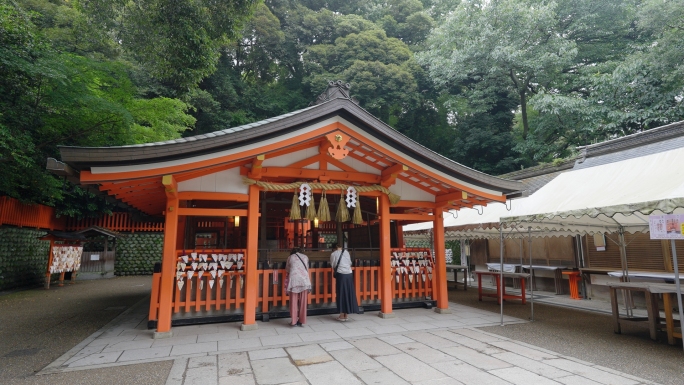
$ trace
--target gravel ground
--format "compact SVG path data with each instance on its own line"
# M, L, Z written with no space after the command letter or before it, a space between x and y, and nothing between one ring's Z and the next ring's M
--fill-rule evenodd
M49 290L35 289L0 295L0 383L5 384L66 384L164 384L173 361L101 369L69 372L51 375L35 376L34 373L39 371L106 324L128 308L149 295L151 278L147 276L134 277L119 277L105 280L79 281L74 285L54 286Z
M481 328L486 331L531 344L559 353L666 385L680 385L684 383L684 353L681 346L668 346L665 333L660 336L660 342L651 341L647 328L623 326L621 334L614 334L611 315L536 303L534 307L535 313L535 321L530 323ZM478 301L476 288L471 288L468 292L449 290L450 301L472 307L499 312L499 306L494 299L485 299ZM522 305L517 301L504 302L504 314L523 319L530 319L530 304Z

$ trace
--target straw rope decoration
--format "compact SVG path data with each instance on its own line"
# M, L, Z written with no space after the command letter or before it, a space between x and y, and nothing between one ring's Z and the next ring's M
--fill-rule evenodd
M306 219L311 220L309 221L314 221L317 215L315 207L315 203L314 200L313 195L312 195L310 204L307 207L306 215Z
M266 191L280 191L295 190L290 215L290 219L301 219L301 212L299 206L299 202L297 198L297 190L302 184L308 182L295 182L287 184L258 181L249 178L243 177L243 183L250 185L256 185ZM401 199L400 196L391 192L385 187L378 185L372 185L370 186L353 186L358 193L374 191L379 191L387 195L392 205L399 203ZM344 193L350 185L339 183L334 183L330 184L313 182L314 183L308 183L312 190L323 190L323 193L328 190L343 190L342 195L341 202L344 202ZM323 216L326 210L330 216L326 198L324 208L322 197L318 215L319 220L324 221ZM349 220L349 214L347 209L346 218ZM359 210L359 218L361 217L360 208ZM354 217L358 216L354 212ZM338 206L338 212L340 211Z
M317 216L319 220L319 221L324 222L330 221L331 219L329 207L327 200L326 193L327 192L323 190L321 199L319 203L319 207Z
M360 207L361 205L359 200L356 205L353 214L352 219L352 223L355 224L362 224L363 220L361 211Z
M296 220L301 219L301 215L298 196L297 188L295 188L295 191L293 197L290 214L290 219Z
M349 216L349 212L345 202L344 196L344 192L342 192L341 195L336 214L335 219L338 222L345 222L349 221L350 217Z

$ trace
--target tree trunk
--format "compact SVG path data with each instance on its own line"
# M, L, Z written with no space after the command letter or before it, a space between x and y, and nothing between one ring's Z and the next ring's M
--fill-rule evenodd
M523 139L527 140L527 137L529 130L527 113L526 104L526 90L524 89L520 91L520 97L521 111L523 127Z

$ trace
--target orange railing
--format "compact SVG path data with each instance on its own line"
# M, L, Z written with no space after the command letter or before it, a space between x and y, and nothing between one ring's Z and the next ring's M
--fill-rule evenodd
M55 218L55 211L52 207L36 204L25 204L11 197L2 196L0 199L0 225L7 224L22 227L28 227L55 230L63 230L65 225L65 218Z
M172 306L173 313L186 312L215 311L220 310L238 314L242 312L245 299L245 272L239 271L224 274L222 278L223 286L216 277L214 287L210 288L208 281L212 277L205 273L201 279L204 283L200 289L200 279L196 274L190 280L186 279L182 290L175 286ZM287 307L289 298L284 286L285 269L258 270L258 279L257 308L265 314L273 307ZM391 278L392 296L395 301L432 298L433 289L429 274L424 266L419 274L413 274L411 281L405 273L396 278L396 269L392 269ZM368 267L353 267L358 304L380 303L379 266ZM309 268L313 291L308 296L309 305L324 305L334 303L336 295L334 282L331 268ZM153 273L152 298L150 305L149 320L157 320L159 305L159 289L161 282L161 273ZM201 250L200 253L226 253L227 251L215 250L211 251ZM274 274L277 274L277 281L273 280Z
M66 229L69 231L77 231L85 229L92 226L99 226L113 231L126 232L164 232L164 222L142 222L134 221L131 215L128 213L115 212L110 215L105 214L98 218L87 218L79 220L69 218L66 223Z

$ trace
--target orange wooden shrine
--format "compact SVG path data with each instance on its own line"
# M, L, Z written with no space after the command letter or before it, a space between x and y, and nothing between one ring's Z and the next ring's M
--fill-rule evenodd
M62 161L49 160L50 170L80 184L94 188L149 216L165 216L162 268L154 274L150 307L150 323L160 335L168 335L173 324L241 320L243 330L256 328L256 321L286 307L288 298L282 287L282 265L290 246L304 246L312 262L311 273L313 289L309 298L311 311L335 308L331 270L325 263L331 251L319 243L327 233L347 238L349 245L364 237L370 247L353 249L354 272L358 301L368 312L377 309L382 317L392 317L393 307L431 300L439 312L448 312L443 221L444 211L503 201L519 193L520 182L504 180L462 166L419 145L365 111L350 99L348 83L331 82L327 90L309 107L266 120L211 133L157 143L105 148L60 147ZM333 216L338 204L344 204L342 189L327 189L333 185L356 186L363 223L352 224L288 219L294 189L278 189L294 182L306 182L322 188L313 188L313 200L317 208L324 190ZM434 251L402 249L400 225L434 220ZM431 260L407 270L393 257ZM190 265L206 263L201 278ZM220 263L230 257L235 261L229 268ZM199 263L182 257L205 256Z

